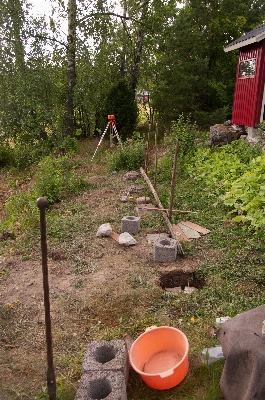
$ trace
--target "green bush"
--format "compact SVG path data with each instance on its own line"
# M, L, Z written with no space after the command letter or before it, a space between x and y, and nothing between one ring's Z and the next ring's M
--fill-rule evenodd
M181 114L177 121L173 121L171 127L169 141L171 144L171 150L174 154L175 150L176 142L178 142L179 146L179 155L186 155L194 152L195 146L195 139L198 134L198 129L196 125L192 123L189 116L185 118L183 114Z
M115 171L124 170L136 170L140 168L144 160L145 154L145 142L141 137L140 139L135 133L132 139L127 139L123 144L123 146L120 146L106 152L106 157L107 165L110 170L117 170Z
M11 147L7 144L1 144L0 147L0 168L7 166L11 164L12 164L13 160L13 153Z
M214 148L214 150L203 148L199 148L194 156L193 163L190 164L188 168L189 173L197 179L195 180L203 181L206 187L208 187L213 192L217 194L224 194L226 190L229 190L234 180L235 180L245 172L248 167L250 161L258 154L260 154L260 147L254 147L250 146L244 141L239 140L225 146Z
M46 197L50 204L58 202L64 197L71 193L75 193L79 191L84 185L84 181L78 176L74 170L75 166L72 162L70 158L66 156L55 158L48 156L41 161L38 175L36 179L35 187L35 191L38 197Z
M104 107L103 117L105 122L107 115L115 115L117 126L118 131L122 136L126 138L132 134L136 126L138 115L138 109L134 93L131 89L128 84L125 80L120 80L110 88L109 92L107 95Z
M1 224L1 230L9 230L14 231L20 230L25 231L36 224L38 221L38 209L36 203L37 198L35 194L24 191L20 193L13 195L9 197L5 204L5 210L6 208L8 219Z
M265 227L265 152L263 155L256 158L251 161L245 173L232 183L229 191L224 195L224 204L232 208L231 213L239 214L232 219L236 222L249 222L254 228Z

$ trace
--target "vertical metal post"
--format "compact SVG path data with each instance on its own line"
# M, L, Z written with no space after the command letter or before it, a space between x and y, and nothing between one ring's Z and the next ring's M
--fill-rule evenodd
M40 211L40 225L41 241L42 261L43 283L44 296L45 318L46 335L47 355L47 383L48 395L50 400L56 400L56 381L53 363L52 335L51 330L50 302L49 297L48 269L47 262L47 252L46 229L46 221L45 210L48 206L48 202L45 197L41 197L37 199L37 206Z

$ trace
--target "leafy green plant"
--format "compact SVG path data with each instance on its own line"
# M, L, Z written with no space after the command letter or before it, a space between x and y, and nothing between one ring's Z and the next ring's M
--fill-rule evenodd
M7 144L1 144L0 149L0 168L7 166L11 164L13 160L13 153L11 147Z
M260 148L251 147L245 141L235 141L228 145L212 150L208 148L198 148L192 163L189 164L188 170L190 174L196 178L196 180L203 181L208 188L218 194L224 194L226 190L229 190L234 180L241 176L247 169L250 161L258 154L260 153Z
M15 194L9 197L5 204L5 208L7 212L8 217L6 221L1 224L1 229L5 230L7 229L16 230L20 230L24 231L31 227L35 225L38 220L38 209L36 206L36 202L37 196L31 193L25 191L20 193Z
M55 158L49 156L44 158L40 164L40 169L38 175L36 179L35 187L35 191L38 197L46 197L51 205L57 202L67 195L78 192L84 185L84 181L74 172L75 166L67 155L66 156Z
M249 222L251 226L256 228L265 226L265 154L256 158L251 161L245 173L232 183L229 191L224 195L224 204L232 208L231 214L235 213L239 214L232 219L236 222Z
M185 117L182 113L177 121L173 121L171 126L170 135L170 141L172 144L172 152L176 151L175 150L175 145L177 141L179 144L179 155L186 155L194 151L194 143L198 130L197 125L192 123L189 116Z
M110 170L135 170L139 169L142 164L144 160L145 152L145 143L143 139L136 136L130 139L126 139L122 146L106 152L106 157L107 165Z

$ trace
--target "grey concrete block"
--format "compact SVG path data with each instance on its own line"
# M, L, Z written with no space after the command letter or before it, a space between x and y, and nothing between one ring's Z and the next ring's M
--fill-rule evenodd
M171 262L176 260L177 252L177 242L175 239L169 238L163 238L156 240L154 243L154 261L157 262Z
M125 341L116 339L118 340L106 341L93 341L89 343L85 357L82 366L83 375L84 374L96 371L118 371L122 373L127 384L128 379L129 369L129 361L127 347Z
M136 216L124 216L121 221L121 232L127 232L131 234L136 234L139 232L140 228L140 217Z
M115 371L94 371L89 373L83 374L83 375L79 383L79 387L76 395L74 400L97 400L101 399L110 400L127 400L126 385L124 377L122 373Z

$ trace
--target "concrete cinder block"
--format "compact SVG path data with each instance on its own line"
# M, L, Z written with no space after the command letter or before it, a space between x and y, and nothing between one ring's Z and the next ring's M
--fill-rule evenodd
M85 374L96 371L118 371L122 373L127 385L129 370L129 360L127 348L125 341L116 339L118 340L104 341L93 341L89 343L85 357L82 366L82 370L83 374Z
M89 373L83 374L83 375L79 383L79 387L76 395L75 400L93 400L97 399L114 400L127 400L126 385L124 377L122 373L115 371L94 371Z
M169 238L158 238L154 243L154 261L157 262L171 262L176 260L177 252L177 242L175 239Z
M131 234L136 234L139 232L140 228L140 217L134 216L124 216L121 221L121 232L127 232Z

